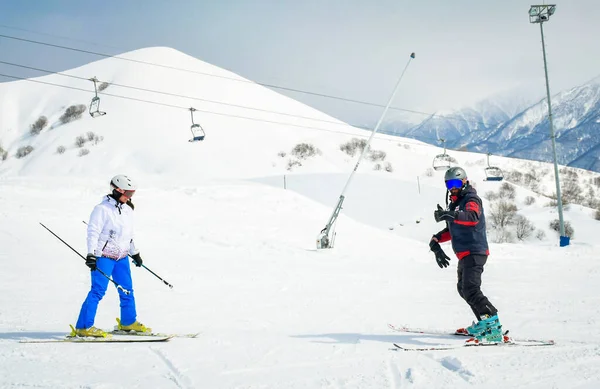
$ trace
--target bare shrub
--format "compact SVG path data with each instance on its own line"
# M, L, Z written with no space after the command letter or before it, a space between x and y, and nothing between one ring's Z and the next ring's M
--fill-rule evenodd
M544 240L546 236L546 233L542 230L537 230L536 234L536 238L541 241L542 240Z
M572 238L574 234L574 229L568 221L564 221L564 225L565 233L566 236ZM549 225L551 229L555 231L560 233L560 223L558 219L554 219L556 220L551 221Z
M392 164L388 161L389 162L386 162L384 167L385 171L391 173L393 172L393 168Z
M351 140L341 145L340 146L340 150L353 157L356 153L358 150L361 154L362 153L367 145L367 141L364 139L352 138Z
M524 201L526 205L531 205L535 203L536 199L535 197L531 196L527 196Z
M48 122L48 120L46 116L40 116L34 123L30 125L30 134L33 135L37 135L47 126Z
M282 158L283 158L287 155L286 152L282 151L280 151L277 155Z
M592 182L595 186L600 187L600 177L596 177L592 179Z
M290 159L289 161L288 159L287 170L290 171L294 168L294 167L299 166L299 167L303 165L302 164L299 160Z
M380 163L376 163L373 168L373 170L378 171L380 171L382 169L382 165Z
M3 162L4 161L6 160L8 156L8 152L6 150L5 151L1 145L0 146L0 158Z
M498 228L493 235L493 239L494 243L510 243L514 242L514 237L512 231L511 231L506 228Z
M596 209L596 210L594 214L594 219L596 220L600 220L600 208Z
M65 112L63 114L59 119L61 123L65 124L81 118L82 114L86 111L87 107L82 104L78 104L80 105L73 105L67 108Z
M93 132L91 131L90 131L86 133L86 141L89 141L96 145L104 139L103 137L99 136Z
M516 215L517 209L515 204L504 200L500 200L491 204L491 209L490 214L491 226L495 229L502 229L513 223Z
M104 140L104 137L103 136L99 136L95 135L95 136L92 142L93 142L94 145L96 145L100 142Z
M17 158L22 158L26 156L31 153L34 149L32 146L25 146L21 147L17 150L16 155Z
M505 173L506 177L507 180L516 183L523 183L523 173L519 171L516 171L512 170Z
M434 170L431 168L427 168L425 172L425 176L430 177L432 177L434 174Z
M65 147L61 145L62 146L58 146L56 151L58 154L62 154L65 153L66 149Z
M567 178L563 180L561 187L561 194L563 203L569 203L580 204L583 202L583 198L581 194L583 192L582 188L578 185L578 176L576 172L571 172L570 170L566 170L572 173L566 174Z
M75 145L78 147L83 147L83 146L86 142L86 138L83 136L77 136L75 140Z
M516 231L516 235L517 239L521 241L525 240L530 237L535 229L532 222L528 219L520 214L515 217Z
M404 149L409 150L411 148L409 144L404 144Z
M499 197L498 193L491 191L489 191L485 193L484 197L488 199L488 201L494 201L498 199Z
M90 151L86 148L81 148L78 153L78 156L81 157L89 154Z
M376 150L371 150L368 155L368 159L374 162L379 161L383 161L385 160L387 155L384 151Z
M597 197L593 187L589 186L588 185L588 190L586 195L583 204L591 208L599 208L600 206L600 201Z
M98 86L98 90L99 92L103 91L108 88L110 84L107 82L103 82Z
M299 143L292 149L291 154L295 156L300 159L306 159L315 155L320 154L320 151L315 147L311 144L305 143Z
M514 187L510 184L508 182L504 182L501 186L499 190L499 196L500 198L514 200L516 195L516 191Z

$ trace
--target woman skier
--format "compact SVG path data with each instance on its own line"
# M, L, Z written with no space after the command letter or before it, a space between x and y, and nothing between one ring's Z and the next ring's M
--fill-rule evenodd
M139 332L151 332L151 330L136 320L136 311L128 255L132 257L134 264L138 267L142 266L143 261L133 239L133 214L134 206L131 200L138 186L126 175L116 175L110 182L112 193L105 196L100 204L96 205L91 214L87 229L87 241L88 253L86 259L86 264L91 270L91 289L83 304L72 336L107 337L106 332L93 326L99 301L103 298L110 280L95 269L101 270L108 276L112 276L114 281L131 293L127 294L118 289L120 301L121 314L117 329L134 333Z

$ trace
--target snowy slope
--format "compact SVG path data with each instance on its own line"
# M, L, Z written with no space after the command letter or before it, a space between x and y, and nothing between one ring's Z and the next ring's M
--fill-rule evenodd
M207 110L322 128L318 130L207 114L200 117L208 135L203 143L188 143L189 112L103 96L102 103L108 114L98 119L87 118L30 136L27 127L41 114L56 118L67 104L86 102L87 94L24 82L0 84L1 101L12 102L12 110L2 105L0 140L11 156L0 165L0 214L5 219L0 228L0 387L183 388L392 388L472 387L591 388L600 386L599 275L597 268L600 247L596 241L598 225L590 209L576 206L564 213L577 232L571 246L559 250L557 237L546 225L557 216L542 197L518 187L516 201L521 212L548 234L545 240L532 239L520 244L491 244L491 256L484 275L484 290L500 310L502 322L516 337L555 338L555 347L535 349L467 349L416 354L389 351L392 342L419 344L435 340L389 332L386 323L449 329L469 324L473 315L455 291L455 268L439 270L427 246L428 238L442 227L431 218L436 203L444 204L443 172L428 173L431 161L440 149L414 141L384 135L376 137L371 148L385 151L394 171L374 171L375 162L364 160L352 185L337 225L336 248L317 252L314 245L356 160L339 150L340 144L369 133L343 125L213 104ZM133 269L139 320L161 332L203 332L198 339L173 339L169 343L146 345L20 344L18 340L60 337L74 321L89 287L89 273L82 260L39 225L41 221L83 254L85 249L85 219L107 189L109 177L122 172L132 175L142 184L135 196L138 241L145 264L174 285L172 291L143 269ZM252 83L195 76L106 59L69 72L127 84L330 121L336 120ZM233 77L237 76L166 48L136 51L127 56ZM482 195L500 185L483 181L485 162L480 154L453 153ZM111 287L100 305L95 325L110 329L119 313L116 291ZM322 152L288 171L291 148L299 142L313 143ZM106 92L202 109L200 103L110 87ZM73 139L89 130L104 136L104 141L89 147L91 154L78 158ZM527 162L497 157L493 163L505 169L526 169ZM24 159L13 158L14 150L30 143L36 149ZM50 76L42 79L67 85L71 80ZM64 155L54 153L59 144L70 147ZM539 201L526 207L525 196L535 196ZM542 184L551 189L553 177L545 176ZM540 162L534 169L550 168Z

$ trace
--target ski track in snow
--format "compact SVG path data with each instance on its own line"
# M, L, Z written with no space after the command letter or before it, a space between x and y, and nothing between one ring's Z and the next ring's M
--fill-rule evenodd
M388 361L388 379L390 383L390 389L397 389L401 388L402 375L399 370L395 363L394 358L390 358Z
M159 357L159 358L166 366L169 370L168 378L178 387L176 388L185 389L193 387L185 384L188 380L179 370L171 360L171 359L166 356L164 352L163 352L158 348L154 347L150 347L150 350Z

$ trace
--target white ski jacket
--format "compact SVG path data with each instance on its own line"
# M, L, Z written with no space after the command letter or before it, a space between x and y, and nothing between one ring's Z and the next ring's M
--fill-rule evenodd
M100 257L107 257L115 260L139 253L139 250L135 247L133 229L133 210L129 205L119 203L113 198L106 195L100 204L96 205L91 214L87 230L87 244L88 252Z

